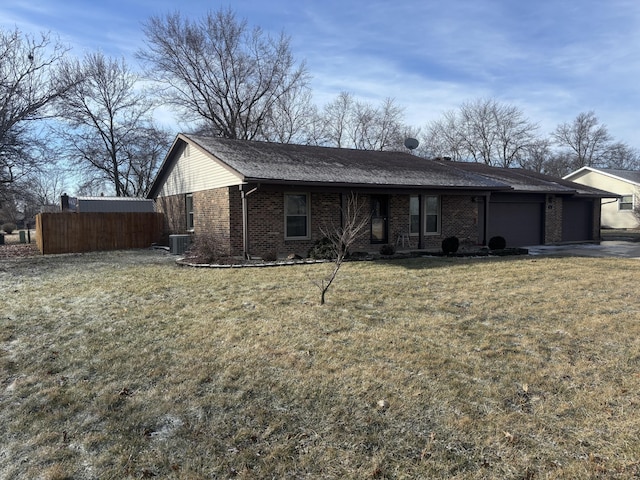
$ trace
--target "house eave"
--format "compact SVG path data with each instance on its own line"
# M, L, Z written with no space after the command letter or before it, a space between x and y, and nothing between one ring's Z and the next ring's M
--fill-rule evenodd
M271 179L251 177L243 177L243 183L250 184L259 184L263 186L271 185L275 186L299 188L330 189L355 189L395 191L434 190L449 191L482 191L486 192L499 191L511 191L512 187L504 186L468 185L458 186L421 183L411 184L397 184L389 183L382 184L351 182L322 182L303 180L287 180Z

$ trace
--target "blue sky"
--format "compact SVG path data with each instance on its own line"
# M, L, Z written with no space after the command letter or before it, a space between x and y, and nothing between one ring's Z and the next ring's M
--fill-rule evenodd
M85 52L98 49L109 55L123 56L135 66L134 52L143 46L142 24L149 16L179 11L186 16L199 19L209 10L229 7L250 23L276 35L283 31L291 37L292 50L297 59L306 61L316 103L322 106L342 91L351 92L357 99L378 103L389 96L405 109L406 122L419 128L468 100L489 97L518 106L530 120L540 125L540 134L547 134L560 123L570 122L581 112L593 110L615 138L640 149L640 3L636 0L452 0L446 1L410 0L237 0L233 2L144 0L5 0L0 5L0 25L4 28L19 28L26 32L52 31L73 47L73 53L81 57Z

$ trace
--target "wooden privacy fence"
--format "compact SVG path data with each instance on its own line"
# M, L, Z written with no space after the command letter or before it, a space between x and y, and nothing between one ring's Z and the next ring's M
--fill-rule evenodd
M161 239L163 230L163 215L159 213L120 212L116 213L86 213L65 212L61 213L41 213L36 216L36 245L42 254L76 253L94 251L140 248L147 248Z

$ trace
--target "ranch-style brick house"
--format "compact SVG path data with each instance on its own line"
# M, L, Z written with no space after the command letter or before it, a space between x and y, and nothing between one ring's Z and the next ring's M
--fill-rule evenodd
M440 159L430 160L418 157L409 152L371 151L226 139L212 136L178 134L154 181L148 197L155 200L157 210L166 214L166 234L190 233L194 236L213 236L222 251L233 256L286 256L294 253L304 257L309 249L322 235L323 227L339 225L346 200L353 193L370 207L369 229L351 250L376 252L384 244L397 244L399 249L439 250L444 238L452 236L475 245L485 245L492 236L503 236L510 246L599 241L601 198L611 195L591 187L519 169L507 169Z

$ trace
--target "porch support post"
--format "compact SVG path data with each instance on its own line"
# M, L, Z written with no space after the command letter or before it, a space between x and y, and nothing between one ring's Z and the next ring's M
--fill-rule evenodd
M242 203L242 224L243 246L243 258L248 260L250 259L249 246L248 214L247 196L254 192L258 190L258 186L248 191L245 190L246 184L244 184L240 186L241 197Z

